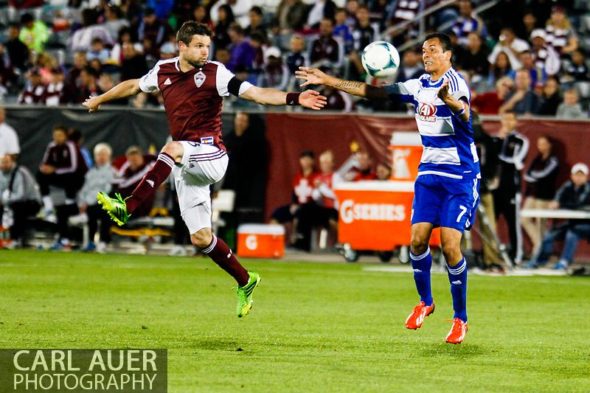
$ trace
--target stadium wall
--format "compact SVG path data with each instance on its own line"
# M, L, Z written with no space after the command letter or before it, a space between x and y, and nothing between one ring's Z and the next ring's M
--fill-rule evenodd
M328 148L334 151L337 167L351 155L351 148L358 146L369 151L376 162L389 162L391 158L388 148L391 133L395 131L416 131L416 124L412 117L401 115L345 114L341 113L277 113L258 113L259 119L266 123L266 133L269 144L269 171L265 214L268 218L273 209L290 201L292 179L298 169L298 157L301 150L312 149L317 155ZM22 106L9 107L7 109L7 123L16 129L20 138L22 152L19 162L35 171L51 138L53 126L57 124L78 128L85 137L84 145L90 148L102 141L112 144L115 157L122 154L131 145L138 145L145 149L152 146L158 149L164 144L168 136L168 125L163 110L105 109L90 115L83 109ZM561 162L559 184L567 178L569 169L573 163L580 161L590 164L590 121L569 121L541 118L519 120L518 130L531 139L527 165L536 154L536 137L545 134L551 136L556 142L556 152ZM494 134L500 126L498 117L483 117L483 125L487 132ZM224 134L233 130L233 113L223 113ZM503 238L505 231L499 230Z

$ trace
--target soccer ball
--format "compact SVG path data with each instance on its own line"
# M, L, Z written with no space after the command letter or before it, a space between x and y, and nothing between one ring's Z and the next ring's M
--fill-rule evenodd
M375 41L365 47L362 54L361 60L364 68L371 77L387 77L395 74L400 64L400 57L396 47L385 41Z

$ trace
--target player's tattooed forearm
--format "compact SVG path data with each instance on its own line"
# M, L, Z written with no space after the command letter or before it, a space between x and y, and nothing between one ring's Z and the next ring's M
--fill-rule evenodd
M341 80L334 86L339 89L352 90L361 90L364 84L364 83L360 82L352 81Z

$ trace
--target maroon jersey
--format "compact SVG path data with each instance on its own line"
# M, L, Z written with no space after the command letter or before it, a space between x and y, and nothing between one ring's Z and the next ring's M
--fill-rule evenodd
M160 61L148 73L140 79L139 85L142 91L149 92L161 91L172 137L176 141L190 141L216 145L225 150L221 137L221 117L223 97L229 96L229 82L235 76L221 63L209 61L202 67L193 69L187 72L181 72L179 65L179 57ZM243 83L239 93L245 91L250 84Z

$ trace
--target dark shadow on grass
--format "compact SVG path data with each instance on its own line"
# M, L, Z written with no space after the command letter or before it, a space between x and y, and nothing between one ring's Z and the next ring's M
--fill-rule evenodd
M198 338L186 342L187 348L194 349L206 350L217 351L237 351L241 350L241 345L237 342L233 340L229 340L221 338Z
M488 351L485 350L480 346L476 344L464 343L458 345L454 345L445 343L441 343L437 345L431 345L421 351L420 351L422 355L430 358L435 357L443 358L464 359L488 354Z

